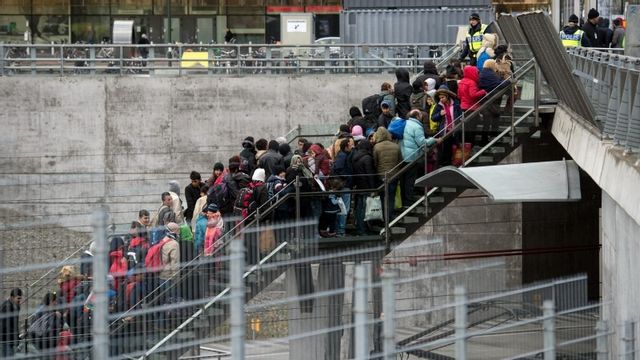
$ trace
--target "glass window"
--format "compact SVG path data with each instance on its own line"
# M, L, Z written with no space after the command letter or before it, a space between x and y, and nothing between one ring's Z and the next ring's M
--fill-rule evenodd
M109 16L71 16L71 39L72 43L83 42L81 43L95 44L99 44L106 38L110 38L110 27Z
M217 13L219 9L219 0L191 0L191 14L198 13Z
M109 8L110 0L71 0L71 14L86 14L105 15L109 15L110 10Z
M55 42L57 43L68 42L69 38L69 15L35 15L31 17L30 26L32 33L32 38L34 43L48 43Z
M0 3L0 14L16 14L14 15L23 14L31 14L31 0L2 0Z
M154 2L154 14L167 14L167 6L170 1L171 5L171 14L173 15L186 14L188 5L188 0L156 0Z
M265 23L265 18L262 14L257 16L227 16L227 26L235 32L240 29L264 29Z
M33 8L33 14L69 14L69 5L70 5L68 0L32 0Z
M113 15L137 15L152 14L153 4L152 0L111 0L111 11Z
M24 34L27 29L27 18L22 15L0 15L0 42L13 43L24 43Z
M262 12L264 12L264 8L265 0L230 0L226 1L227 8L237 8L256 7L261 8Z

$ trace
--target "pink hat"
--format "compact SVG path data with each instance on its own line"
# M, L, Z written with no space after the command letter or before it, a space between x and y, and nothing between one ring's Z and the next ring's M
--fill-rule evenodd
M351 135L355 137L356 136L362 136L363 134L363 130L361 126L357 125L356 125L352 128Z

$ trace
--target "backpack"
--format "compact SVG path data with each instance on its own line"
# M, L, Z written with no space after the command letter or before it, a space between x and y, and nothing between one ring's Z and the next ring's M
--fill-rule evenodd
M256 182L252 182L246 187L242 188L239 192L234 204L234 212L240 212L244 220L249 214L253 213L256 209L256 205L253 194L254 194L254 189L256 186Z
M167 237L166 237L157 244L154 245L150 248L145 257L145 265L146 269L150 272L160 272L163 268L161 250L164 245L172 239Z
M156 227L151 229L150 232L150 245L152 246L159 243L166 235L166 231L167 231L165 226L158 226Z
M406 120L401 118L397 118L393 120L392 120L389 125L388 130L394 139L402 140L403 139L403 135L406 124Z
M363 99L362 102L362 108L364 117L370 116L377 119L382 112L380 105L383 97L378 94L374 94Z
M251 167L249 160L245 157L241 156L238 157L240 158L239 171L240 171L250 175L252 174L253 170Z
M281 179L277 179L274 181L267 182L266 187L269 201L272 203L276 203L274 202L278 200L273 197L276 195L286 186L286 182Z
M223 215L224 214L229 212L231 205L232 198L230 192L226 177L221 183L213 185L209 190L207 196L207 203L209 204L213 203L217 205Z

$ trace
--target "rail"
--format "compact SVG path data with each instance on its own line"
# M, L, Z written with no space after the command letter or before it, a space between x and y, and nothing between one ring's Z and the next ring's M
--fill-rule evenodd
M420 72L426 60L437 61L440 54L451 54L454 44L365 44L301 45L292 46L276 45L160 44L146 45L78 44L0 44L0 75L121 75L194 75L283 74L382 73L394 71L398 68L405 68L414 73Z

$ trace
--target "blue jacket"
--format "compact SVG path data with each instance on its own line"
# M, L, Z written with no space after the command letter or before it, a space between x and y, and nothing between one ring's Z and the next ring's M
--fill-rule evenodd
M344 176L343 179L345 182L344 187L348 188L352 188L352 179L353 171L351 161L351 153L347 153L343 151L339 151L337 155L333 164L332 175L337 176Z
M201 249L203 249L204 243L204 239L206 231L208 220L205 214L201 213L198 217L196 223L194 239L194 246L197 255Z
M400 147L403 161L407 162L411 162L423 154L422 151L417 151L422 145L432 146L436 141L433 137L425 138L423 125L417 120L413 118L409 118L406 122L403 135L403 138L400 142Z
M492 70L487 68L483 68L480 72L479 77L479 87L484 90L488 93L496 88L501 87L505 87L509 85L509 81L504 80L496 73Z

